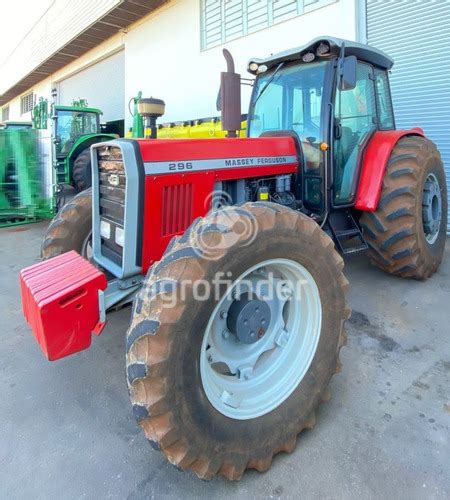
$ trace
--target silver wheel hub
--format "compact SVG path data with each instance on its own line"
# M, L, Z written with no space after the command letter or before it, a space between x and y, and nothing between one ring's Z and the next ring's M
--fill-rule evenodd
M426 239L431 244L435 242L438 236L441 224L442 216L442 196L438 180L434 174L429 174L425 182L422 201L422 213L423 227Z
M232 283L228 291L218 302L210 318L204 335L200 357L200 370L203 387L210 402L219 412L229 417L242 420L259 417L273 410L289 397L299 384L310 367L320 338L322 310L318 288L312 276L301 264L289 259L272 259L250 268Z

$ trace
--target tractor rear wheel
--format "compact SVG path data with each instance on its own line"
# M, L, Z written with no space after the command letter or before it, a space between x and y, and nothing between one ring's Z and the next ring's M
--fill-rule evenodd
M78 155L74 161L72 169L72 178L74 187L80 192L90 187L92 183L91 160L90 152L90 148L86 148Z
M395 275L423 280L431 276L438 268L442 260L445 245L447 224L447 190L443 164L436 146L428 139L418 136L410 136L400 139L393 150L386 170L379 205L374 213L367 212L363 214L360 220L364 235L369 246L369 255L372 262L384 271Z
M194 222L182 237L174 238L160 261L150 269L143 287L135 299L132 318L126 341L127 378L134 414L153 446L161 450L172 464L182 469L191 469L199 478L208 479L217 474L238 481L247 467L263 471L271 466L273 456L280 452L293 452L300 431L314 426L316 409L321 401L328 399L328 385L332 375L340 369L339 350L345 341L344 324L350 313L345 300L348 283L342 272L343 260L335 250L332 240L308 217L285 207L270 203L248 203L241 206L222 209Z
M71 250L74 250L84 257L90 258L91 254L92 212L92 189L90 188L78 194L66 204L63 207L54 218L50 224L44 236L41 249L41 256L43 260L56 256Z

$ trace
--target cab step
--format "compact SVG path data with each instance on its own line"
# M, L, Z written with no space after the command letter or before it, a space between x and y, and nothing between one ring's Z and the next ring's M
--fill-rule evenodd
M348 255L357 253L366 250L368 246L361 231L352 214L348 212L337 212L330 214L327 223L330 235L332 236L339 251L344 255Z

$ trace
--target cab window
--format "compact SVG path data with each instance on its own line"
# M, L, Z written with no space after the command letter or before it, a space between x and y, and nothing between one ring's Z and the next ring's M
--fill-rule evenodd
M390 92L389 81L387 72L385 70L375 69L374 72L375 77L376 95L379 119L379 126L381 130L391 130L395 128L393 110Z
M88 112L83 112L67 110L57 110L56 133L57 137L56 150L57 154L68 154L76 141L79 138L83 135L89 134L98 133L98 116L96 113Z
M373 70L371 66L363 63L358 63L357 72L357 80L355 88L351 90L337 90L335 104L334 178L333 192L335 205L349 204L354 200L359 172L358 167L358 156L361 149L365 144L369 136L376 130L377 116L375 100L375 89L373 79Z
M306 64L297 62L288 63L273 69L259 76L256 82L249 113L247 128L249 137L258 137L266 131L293 130L297 135L302 147L304 162L304 202L307 207L313 209L320 209L323 201L323 179L321 166L323 159L323 154L319 147L324 134L321 116L323 105L322 98L326 72L330 61L318 61Z
M277 72L275 68L258 77L253 96L248 122L248 137L259 137L263 132L285 130L292 130L296 132L302 145L307 170L318 171L321 161L321 153L319 149L319 144L322 138L321 121L322 95L326 68L329 62L321 61L308 64L290 63L282 67Z

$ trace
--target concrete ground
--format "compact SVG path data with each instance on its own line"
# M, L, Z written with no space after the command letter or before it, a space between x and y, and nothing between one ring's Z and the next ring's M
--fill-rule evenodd
M369 265L364 255L347 261L346 273L352 285L349 298L354 313L348 324L349 342L342 351L343 371L331 382L332 400L321 407L316 428L301 435L295 453L279 455L268 473L247 472L241 482L229 483L219 478L207 483L177 470L147 444L131 413L124 374L124 336L130 313L129 309L112 314L106 329L89 350L54 363L45 360L21 314L18 285L18 270L38 260L40 240L45 223L0 230L0 316L3 327L0 345L0 496L4 498L147 498L151 497L268 498L288 497L315 498L450 498L450 240L447 245L446 258L439 272L427 282L404 281L384 274Z

